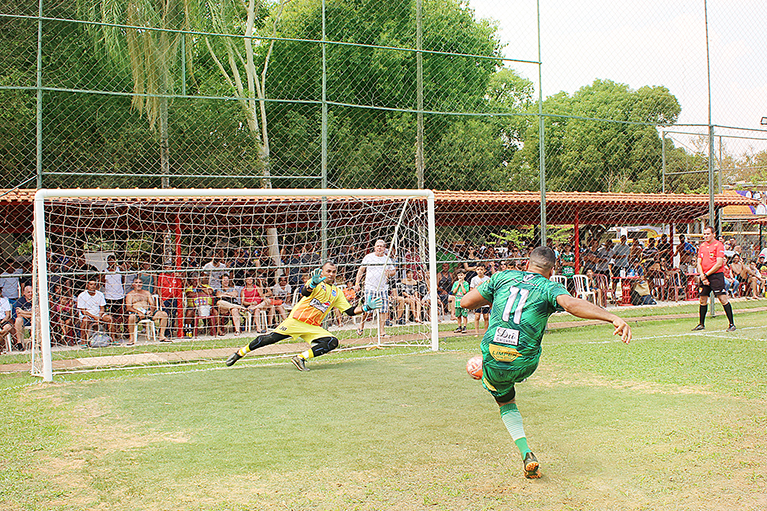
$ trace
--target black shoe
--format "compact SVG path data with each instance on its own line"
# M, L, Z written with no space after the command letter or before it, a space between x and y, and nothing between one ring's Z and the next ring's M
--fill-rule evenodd
M460 327L457 327L454 331L454 333L462 333L462 327L458 326Z
M525 478L532 479L541 477L539 470L539 463L535 456L532 452L528 452L525 457L524 462L524 474Z
M462 333L466 333L467 331L467 329L465 325L463 328L462 326Z
M241 357L243 356L239 355L239 351L238 351L234 353L226 360L226 366L231 366L235 364Z
M697 326L692 329L692 331L698 331L705 330L705 326L701 324L698 324Z
M293 357L292 356L291 361L294 365L299 371L309 371L309 368L306 367L305 360L301 357L297 355Z
M736 330L736 326L734 324L730 324L728 328L726 330L727 332L731 332Z

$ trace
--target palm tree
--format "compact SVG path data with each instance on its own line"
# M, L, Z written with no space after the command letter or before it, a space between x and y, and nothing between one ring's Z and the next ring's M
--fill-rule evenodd
M181 58L180 50L182 38L187 36L180 31L188 31L197 23L200 4L198 0L99 0L95 2L80 0L80 9L86 18L103 24L90 26L91 33L98 46L103 47L113 62L122 68L130 71L133 83L132 106L147 117L151 129L159 134L162 187L169 188L170 164L169 139L169 97L174 91L174 72ZM191 56L191 48L187 47L187 51Z

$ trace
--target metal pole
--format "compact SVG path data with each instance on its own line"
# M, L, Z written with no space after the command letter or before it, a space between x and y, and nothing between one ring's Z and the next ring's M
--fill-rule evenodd
M327 164L327 121L328 117L327 96L327 73L326 50L326 7L325 0L322 0L322 96L321 119L321 186L324 190L328 188ZM328 251L327 228L328 224L327 205L327 197L323 196L321 206L321 257L324 263L328 257Z
M546 199L545 195L546 191L545 163L544 122L542 107L543 99L542 84L541 40L540 17L540 0L537 0L537 31L538 53L538 86L539 92L538 97L539 137L539 173L541 201L540 206L540 242L541 246L545 246L547 241L546 207Z
M662 189L662 193L666 193L666 132L662 130Z
M36 101L36 188L42 188L42 170L43 166L42 162L43 154L43 120L42 113L43 103L42 80L42 32L43 0L39 0L38 5L38 18L37 51L36 90L37 88Z
M707 0L704 0L705 29L706 43L707 78L708 100L709 149L708 165L709 207L709 225L714 229L716 229L715 234L719 234L719 230L716 221L715 204L714 200L715 196L714 185L714 128L712 122L711 95L710 51L708 27ZM715 317L715 306L716 300L712 298L709 312L711 317Z
M424 118L423 111L424 107L423 88L423 56L420 50L422 50L422 0L416 0L416 40L417 88L417 119L416 160L417 182L417 188L421 189L425 188L424 175Z

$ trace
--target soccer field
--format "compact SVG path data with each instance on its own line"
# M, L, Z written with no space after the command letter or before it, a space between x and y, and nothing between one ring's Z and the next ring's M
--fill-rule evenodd
M488 393L465 374L465 361L480 349L474 336L444 340L442 352L405 352L395 349L334 353L314 362L310 373L297 372L289 362L248 361L228 369L222 366L71 375L63 383L25 385L26 377L2 374L2 477L0 509L137 509L156 510L315 509L411 510L428 509L762 509L767 507L766 431L767 427L767 336L763 312L737 315L738 331L728 335L724 317L711 318L704 333L692 333L690 319L635 324L633 342L627 346L614 339L609 325L553 330L546 335L540 369L517 389L517 399L531 447L542 463L542 479L524 480L519 456Z

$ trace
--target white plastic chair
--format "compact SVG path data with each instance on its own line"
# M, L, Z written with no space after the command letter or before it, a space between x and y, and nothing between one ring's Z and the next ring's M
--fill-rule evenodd
M132 342L136 344L138 340L139 329L143 325L145 332L148 341L158 342L157 333L157 329L154 321L151 317L147 317L137 322L134 330ZM152 297L153 305L157 306L156 310L160 310L159 296L155 294Z
M245 316L246 327L246 331L253 331L253 314L250 310L246 309L244 310L246 317ZM257 310L262 325L266 326L268 323L268 318L267 314L265 310Z
M596 303L596 295L595 290L589 288L588 279L585 275L574 275L574 282L576 294L577 297L582 299L591 301L592 303Z
M552 275L551 280L560 284L566 288L567 286L567 279L565 276L559 275Z

